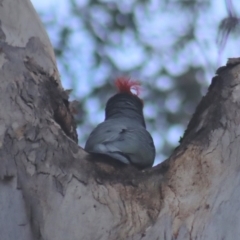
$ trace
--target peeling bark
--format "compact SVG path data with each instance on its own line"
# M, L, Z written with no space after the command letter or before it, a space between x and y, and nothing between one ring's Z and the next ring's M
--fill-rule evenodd
M1 239L36 240L62 240L69 239L73 240L140 239L176 239L180 240L191 239L236 239L240 234L240 216L239 212L240 156L239 152L240 120L240 68L240 59L231 59L226 66L219 69L210 86L207 95L203 98L191 120L180 145L165 162L151 169L139 171L130 166L122 166L109 162L104 156L88 155L77 143L76 127L72 115L67 92L62 89L51 44L29 0L1 0L0 5L0 123L0 229Z

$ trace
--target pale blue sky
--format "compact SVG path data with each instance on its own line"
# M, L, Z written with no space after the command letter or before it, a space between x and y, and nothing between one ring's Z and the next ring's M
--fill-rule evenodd
M207 18L202 18L199 22L199 39L208 37L216 36L216 32L207 32L207 29L212 29L212 26L215 26L217 22L221 19L226 16L225 0L212 0L212 15L207 15ZM42 12L51 10L59 14L59 18L61 17L64 22L65 17L68 18L68 10L69 8L68 1L64 0L31 0L35 8L38 12ZM227 45L220 58L219 65L225 64L227 58L236 56L235 57L240 55L240 49L236 47L239 39L235 39L229 38ZM208 50L207 54L209 61L216 62L219 56L217 46L213 45L210 52ZM237 0L233 1L236 12L240 12L240 2ZM155 30L157 26L160 30L162 25L159 23L158 19L153 19L153 25L155 21L156 24L151 27ZM168 24L173 25L168 13L166 13L166 21L164 21L164 25ZM163 39L161 40L167 44L172 44L167 35L163 36L168 39ZM78 3L82 3L84 5L89 1L85 0L79 0ZM179 66L173 65L174 71L178 70L175 68ZM202 29L204 29L205 33L202 37ZM179 69L181 69L184 63L180 64ZM148 33L149 36L149 27L147 27ZM181 18L178 18L178 21L181 21ZM121 59L117 59L122 63ZM199 61L195 59L194 59L194 61ZM74 22L71 23L74 25ZM137 55L134 56L137 58ZM162 15L161 20L162 22ZM123 59L126 60L126 58Z
M211 79L214 75L215 71L220 65L224 65L229 57L240 57L240 49L238 46L239 38L230 37L223 52L219 55L218 47L216 43L217 31L217 27L221 19L227 16L227 14L224 0L212 0L212 7L202 14L197 23L199 27L197 30L198 42L194 42L183 49L179 59L169 59L167 55L162 59L150 59L145 71L145 76L156 71L163 62L169 71L176 75L182 72L190 63L203 66L207 70L206 75L207 82L210 83ZM57 64L62 78L64 88L72 88L72 82L67 78L72 78L81 79L81 86L76 87L75 94L81 96L87 95L90 92L92 84L101 85L108 75L109 71L108 66L104 66L93 73L91 70L92 61L90 52L94 50L93 44L88 37L86 32L82 29L79 21L69 15L69 6L67 0L32 0L32 2L38 12L48 12L49 14L45 14L45 20L50 22L54 19L60 25L67 22L75 32L70 40L71 47L74 49L74 55L66 56L66 61L69 61L70 68L78 71L72 71L76 75L72 76L64 76L63 70L61 64ZM144 36L144 41L148 41L156 47L163 48L171 48L172 41L174 41L175 35L181 34L181 29L178 25L184 25L184 21L188 20L186 15L177 13L177 23L176 25L173 18L174 12L159 15L155 14L149 15L151 19L151 26L149 26L149 21L144 22L145 16L143 11L139 11L141 22L143 29L142 36ZM141 49L132 40L130 35L126 35L123 41L128 47L127 53L120 47L117 49L107 49L114 57L113 61L123 70L126 70L134 65L138 65L144 58L144 54ZM89 107L89 116L94 115L94 118L90 117L89 120L93 125L102 121L104 116L104 112L99 110L100 103L98 99L89 99L88 104L92 107ZM167 131L167 141L173 145L177 145L178 141L184 130L181 125L174 125ZM172 85L171 79L165 76L160 76L156 81L156 86L167 89ZM169 101L166 101L166 108L170 111L174 112L178 107L179 103L176 96L169 96ZM145 104L145 115L154 116L154 110L151 104ZM155 144L160 148L164 141L159 137L158 133L154 132L153 136ZM52 43L57 42L57 34L52 30L47 30ZM152 4L147 11L153 12L158 8L154 5L160 2L157 0L151 0ZM236 12L240 13L240 2L237 0L233 0L233 2ZM78 0L79 4L86 5L89 0ZM165 156L159 156L159 161L165 158ZM79 53L79 45L84 46ZM89 82L89 78L95 79L94 82ZM165 31L166 27L173 31ZM208 68L210 64L213 68ZM161 40L161 45L158 44ZM54 16L49 13L52 12Z

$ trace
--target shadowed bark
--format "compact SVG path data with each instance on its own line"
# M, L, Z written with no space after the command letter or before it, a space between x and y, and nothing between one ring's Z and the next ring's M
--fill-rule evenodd
M188 126L180 145L165 162L151 169L140 171L132 167L113 164L102 156L89 156L77 143L76 127L72 116L67 92L62 89L51 44L29 0L1 0L0 5L0 132L0 229L1 239L9 240L13 239L24 240L40 239L49 240L70 240L143 239L176 239L180 240L193 239L236 239L240 234L240 214L239 209L240 187L240 155L239 151L240 121L240 59L230 59L227 65L219 69L210 86L207 94L201 101Z

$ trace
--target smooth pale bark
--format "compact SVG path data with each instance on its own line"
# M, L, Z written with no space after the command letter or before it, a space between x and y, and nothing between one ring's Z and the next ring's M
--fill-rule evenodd
M159 166L141 172L129 166L122 167L108 163L105 159L98 156L90 156L78 146L75 126L70 109L67 94L62 90L51 44L29 0L0 0L0 102L0 223L0 239L9 240L13 239L24 240L38 239L51 240L63 240L150 239L176 239L180 240L193 239L237 239L240 235L240 173L239 137L240 133L240 68L240 59L231 59L226 67L219 69L217 75L213 80L208 92L199 105L178 148L174 152L171 157Z

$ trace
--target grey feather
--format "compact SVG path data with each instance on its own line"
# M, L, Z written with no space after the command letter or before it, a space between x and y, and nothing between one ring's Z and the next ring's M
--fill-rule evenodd
M108 155L126 164L132 164L142 168L149 167L153 164L155 156L155 149L152 138L146 129L136 121L134 119L124 118L119 118L109 119L98 125L93 131L90 135L86 143L85 148L86 151L94 153L99 153Z

